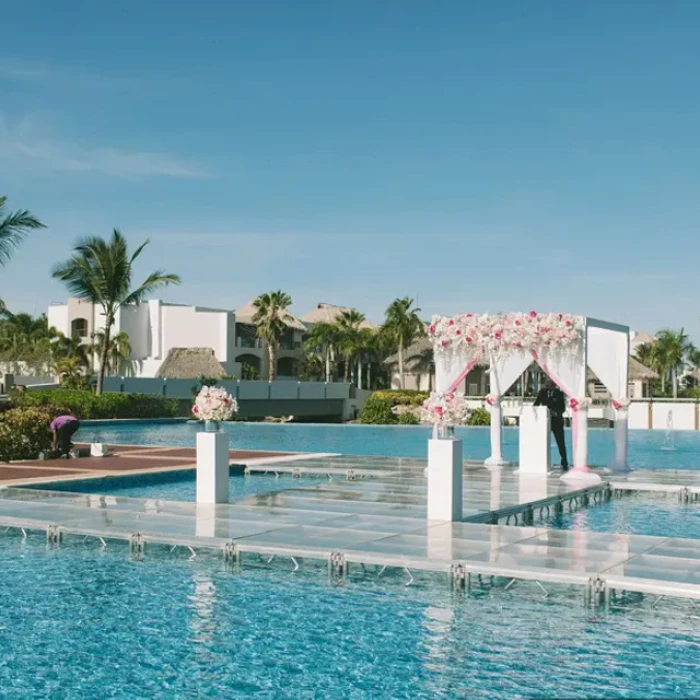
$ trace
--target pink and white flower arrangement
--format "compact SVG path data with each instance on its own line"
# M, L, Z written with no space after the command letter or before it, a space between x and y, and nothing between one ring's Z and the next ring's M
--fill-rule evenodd
M541 353L557 349L565 349L578 350L582 346L585 327L585 321L583 317L554 313L541 314L534 311L527 313L510 313L505 315L475 314L461 314L451 317L435 316L427 330L436 351L451 351L469 348L475 353L490 355L497 355L518 350Z
M217 422L230 420L237 411L238 407L237 401L224 389L220 387L215 387L203 386L197 396L192 411L195 418L205 421L213 421Z
M441 425L448 426L463 425L469 417L469 411L465 397L458 395L453 392L444 394L434 392L422 405L420 413L420 418L421 422L433 425Z

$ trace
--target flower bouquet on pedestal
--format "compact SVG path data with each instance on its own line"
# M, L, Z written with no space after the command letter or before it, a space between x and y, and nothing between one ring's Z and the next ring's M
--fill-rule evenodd
M205 430L211 432L219 430L219 422L230 420L237 411L238 407L237 401L224 389L220 387L214 387L204 386L197 395L194 405L192 409L192 413L196 419L205 421Z
M422 405L420 416L422 423L434 425L433 437L439 439L452 439L454 435L454 425L464 425L469 416L469 411L465 397L458 395L453 392L443 393L433 393Z

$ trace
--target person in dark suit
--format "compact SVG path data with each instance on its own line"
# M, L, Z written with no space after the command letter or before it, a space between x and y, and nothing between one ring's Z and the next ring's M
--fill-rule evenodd
M534 406L546 406L550 411L551 429L556 441L560 455L561 461L561 466L564 472L568 470L568 463L564 433L564 415L566 408L566 402L564 393L556 385L552 380L549 380L546 387L540 390L536 398Z

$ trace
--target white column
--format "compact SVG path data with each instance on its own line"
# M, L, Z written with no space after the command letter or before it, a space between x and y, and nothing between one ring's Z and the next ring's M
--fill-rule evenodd
M575 421L576 438L574 447L573 464L574 470L588 470L588 412L587 408L582 407L573 412L573 421Z
M560 478L567 481L574 480L580 481L584 480L590 483L597 483L602 480L598 475L590 471L588 464L588 411L586 407L581 407L573 412L572 421L572 427L575 436L574 443L573 468L563 474ZM575 427L573 424L575 420Z
M484 462L488 466L502 466L508 464L502 457L502 414L501 397L493 397L490 406L491 421L490 430L491 456Z
M212 504L229 502L229 440L228 433L221 431L214 432L198 432L197 437L196 498L197 503L205 503Z
M616 417L614 429L615 447L615 456L612 468L616 471L626 471L629 469L628 464L628 439L629 409L626 407L622 407L616 411Z
M430 439L428 446L428 481L427 516L429 520L450 521L460 521L463 513L463 456L462 441L455 439Z
M522 411L520 418L519 437L519 469L520 473L541 474L547 474L551 465L551 443L550 412L546 406L525 406Z

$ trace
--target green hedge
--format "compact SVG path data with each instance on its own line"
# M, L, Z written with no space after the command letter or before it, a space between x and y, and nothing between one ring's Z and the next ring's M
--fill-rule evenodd
M45 407L54 413L67 408L72 409L81 420L100 419L138 419L178 417L179 413L179 401L172 399L142 394L108 393L99 396L88 390L56 389L41 391L10 392L10 399L14 407Z
M420 423L419 419L412 413L408 412L405 412L399 415L398 420L399 424L404 425L419 425Z
M50 452L52 444L52 436L49 426L54 416L48 408L38 407L27 407L10 409L0 414L0 460L5 462L15 460L36 459L42 452L46 454Z
M489 426L491 423L491 416L488 410L480 407L473 410L470 415L467 421L467 425L472 426Z
M410 406L414 407L421 406L426 399L430 396L428 392L409 390L385 390L373 392L372 397L390 401L392 406Z
M392 410L392 402L388 399L379 397L374 393L366 402L360 415L360 423L365 424L396 424L399 420Z

